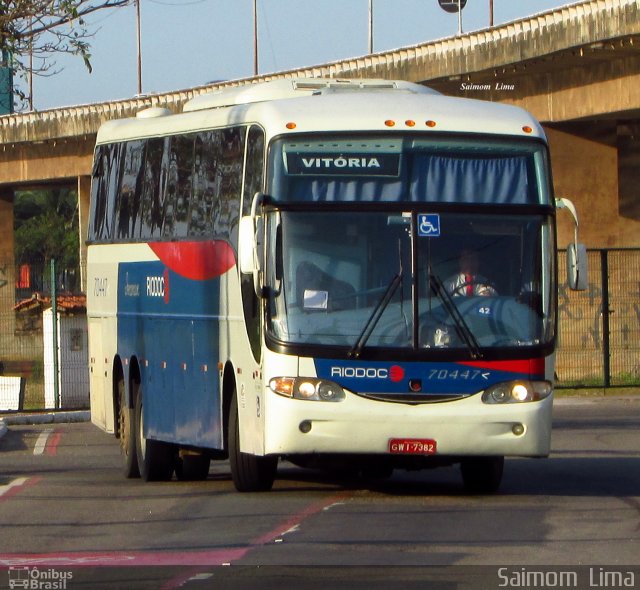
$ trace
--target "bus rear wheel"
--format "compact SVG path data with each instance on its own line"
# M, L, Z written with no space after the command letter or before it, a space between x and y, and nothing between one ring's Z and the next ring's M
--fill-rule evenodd
M128 406L125 395L125 387L124 378L120 377L117 381L118 407L118 435L123 463L123 473L126 478L136 478L140 476L137 459L136 442L135 415L135 411Z
M176 461L175 470L177 479L181 481L201 481L207 479L210 468L210 458L205 455L189 455L189 454L178 458Z
M504 456L489 457L471 457L463 459L460 464L461 471L465 492L473 494L490 494L496 492L500 485L502 479L504 467Z
M174 454L173 447L169 444L165 442L145 438L144 433L143 392L140 388L136 400L135 419L136 431L136 454L140 475L144 481L167 481L171 479L174 469Z
M228 445L232 479L237 491L244 492L253 492L268 491L272 488L276 475L278 458L271 456L257 456L241 452L240 447L239 420L236 393L234 392L232 397L229 420Z

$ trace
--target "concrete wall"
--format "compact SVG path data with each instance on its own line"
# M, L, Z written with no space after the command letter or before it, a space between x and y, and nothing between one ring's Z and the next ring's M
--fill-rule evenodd
M0 151L0 176L3 185L28 183L33 184L49 181L61 182L71 179L72 185L78 176L89 175L91 171L93 151L95 142L95 134L72 140L53 140L35 143L14 144L11 148Z
M552 129L547 129L554 175L554 184L557 197L566 197L572 200L577 208L580 221L579 238L590 248L631 247L640 247L640 222L620 216L618 192L618 148ZM573 238L573 223L569 212L558 212L558 245L563 249Z

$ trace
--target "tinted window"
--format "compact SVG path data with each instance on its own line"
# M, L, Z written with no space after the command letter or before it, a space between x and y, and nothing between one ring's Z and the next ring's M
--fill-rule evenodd
M228 238L237 226L240 212L246 126L181 135L131 141L97 147L94 163L89 238L97 241L124 240L173 239L193 237ZM255 147L250 156L252 167L244 183L250 190L262 184L262 158L264 141L260 131L256 136Z

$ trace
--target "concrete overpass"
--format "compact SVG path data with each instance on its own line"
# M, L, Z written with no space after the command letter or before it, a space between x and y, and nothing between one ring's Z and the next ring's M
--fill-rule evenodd
M57 183L77 185L80 205L81 235L85 235L93 145L97 129L104 120L131 116L149 106L165 106L177 112L188 99L216 88L278 78L301 76L405 79L423 83L448 94L506 102L523 106L544 123L550 139L557 195L573 198L581 213L582 239L591 247L640 245L640 0L589 0L478 32L327 64L144 97L0 117L0 259L13 259L12 194L19 187ZM569 221L560 224L560 246L565 244L571 231Z

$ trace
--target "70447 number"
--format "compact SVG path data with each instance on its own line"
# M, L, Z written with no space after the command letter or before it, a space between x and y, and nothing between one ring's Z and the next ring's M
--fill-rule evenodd
M471 380L482 379L487 380L489 376L488 372L477 369L462 369L464 370L456 369L431 369L428 376L428 380Z

